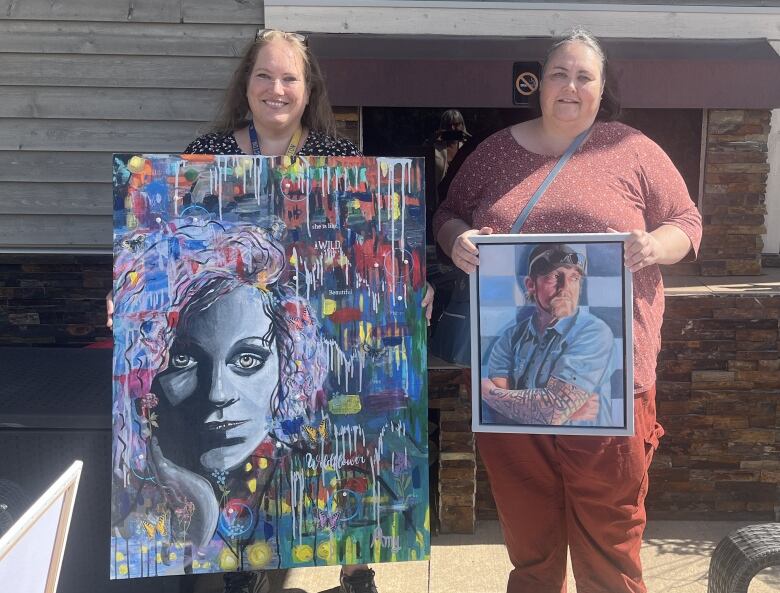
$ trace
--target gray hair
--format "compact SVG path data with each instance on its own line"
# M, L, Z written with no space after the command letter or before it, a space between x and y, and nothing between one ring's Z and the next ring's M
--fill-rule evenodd
M604 79L606 73L607 59L606 54L599 40L588 30L582 27L578 26L565 31L560 37L557 37L549 49L545 57L544 64L544 69L552 56L559 48L568 43L577 42L584 44L597 54L600 60L602 77Z
M543 75L549 61L556 51L566 44L576 42L581 43L592 50L600 58L602 81L604 86L602 95L601 104L596 119L602 121L610 121L618 119L621 110L620 101L615 82L611 75L605 50L597 37L584 27L576 26L566 31L560 36L555 38L545 57L542 71Z

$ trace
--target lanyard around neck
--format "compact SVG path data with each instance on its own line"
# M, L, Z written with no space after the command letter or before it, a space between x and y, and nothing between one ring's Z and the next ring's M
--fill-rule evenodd
M298 149L298 145L302 135L302 128L299 126L296 130L291 139L285 154L285 156L291 157L295 155ZM257 155L261 154L259 139L254 125L252 121L249 122L248 130L253 154Z

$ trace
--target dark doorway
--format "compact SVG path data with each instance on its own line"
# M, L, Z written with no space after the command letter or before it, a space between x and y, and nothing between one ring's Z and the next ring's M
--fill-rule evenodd
M466 155L483 140L496 131L536 116L536 109L521 109L469 108L458 109L463 116L466 128L471 137L461 149L450 166L444 181L437 193L434 151L434 135L438 128L442 113L452 107L432 108L402 108L364 107L362 112L363 154L374 156L421 156L426 158L426 200L429 231L427 241L430 246L434 243L430 230L430 220L438 204L445 196L449 181Z
M452 108L458 109L463 116L469 133L477 140L484 138L505 127L535 117L535 111L530 109L460 108L445 106L441 108L398 108L364 107L362 112L363 130L363 145L365 154L376 156L395 156L407 154L404 150L423 146L431 143L433 135L438 127L441 114L446 110Z

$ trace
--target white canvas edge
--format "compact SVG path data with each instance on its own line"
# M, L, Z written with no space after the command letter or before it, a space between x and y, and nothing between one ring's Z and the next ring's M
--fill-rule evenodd
M625 428L572 427L562 426L499 426L480 423L480 384L479 312L477 301L478 269L469 274L470 286L470 308L471 366L472 432L479 432L513 434L536 434L610 436L634 436L633 341L633 298L632 273L625 268L622 278L624 301L627 305L624 309L624 320L625 334L624 338L625 400L624 412L626 420ZM475 235L470 238L474 244L514 243L518 244L537 243L557 243L578 242L605 243L609 242L622 243L629 237L630 233L589 233L567 234L507 234Z
M64 551L75 502L75 498L83 465L82 461L77 460L52 484L10 528L0 539L0 562L23 537L30 528L34 524L62 497L63 505L60 514L60 519L55 536L55 540L51 559L47 570L49 574L46 585L46 591L56 591L60 570L64 555Z

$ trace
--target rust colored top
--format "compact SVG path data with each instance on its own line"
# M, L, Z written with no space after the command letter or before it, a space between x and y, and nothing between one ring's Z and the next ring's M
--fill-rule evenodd
M681 229L690 239L696 254L701 240L701 217L678 171L662 149L639 131L617 122L596 122L591 134L556 177L530 214L522 230L526 233L582 233L607 232L607 227L625 232L637 229L651 231L662 225L672 225ZM507 128L489 137L466 159L451 185L447 197L434 216L433 224L436 235L444 223L454 218L462 219L473 228L492 227L495 233L508 233L522 209L560 157L532 154L517 143ZM651 265L634 274L633 285L634 388L636 393L648 390L654 383L664 309L663 283L658 265Z

